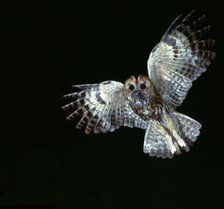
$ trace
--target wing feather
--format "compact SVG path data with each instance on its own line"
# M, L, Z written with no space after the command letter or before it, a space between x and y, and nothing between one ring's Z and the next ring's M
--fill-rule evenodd
M215 53L209 49L214 46L215 41L212 39L203 39L204 35L210 30L210 25L206 26L202 25L205 19L205 15L204 15L193 21L193 12L181 20L181 15L173 22L164 35L161 40L151 52L147 63L149 76L153 81L167 105L174 109L178 106L182 104L188 92L192 85L192 82L198 78L207 68L215 57Z
M76 128L81 129L85 128L85 133L88 134L92 132L97 134L101 132L104 133L109 131L111 132L123 126L134 127L145 129L148 123L135 114L126 101L123 95L123 84L119 82L113 81L106 81L99 84L86 84L72 86L78 91L66 95L63 97L75 100L71 102L62 107L61 109L73 111L67 118L69 120L73 120L79 118Z

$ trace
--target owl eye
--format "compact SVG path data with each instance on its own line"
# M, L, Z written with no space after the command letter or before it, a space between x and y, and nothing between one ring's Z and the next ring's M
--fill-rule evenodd
M140 86L141 89L145 89L146 87L146 86L143 82Z
M129 85L129 90L132 90L130 91L134 90L134 85L132 84Z

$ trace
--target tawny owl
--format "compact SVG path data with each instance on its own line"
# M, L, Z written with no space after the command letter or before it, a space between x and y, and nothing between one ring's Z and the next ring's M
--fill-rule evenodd
M85 128L85 133L88 134L92 132L96 134L99 133L112 132L122 126L135 127L145 129L144 146L144 152L152 156L164 158L172 158L175 154L179 154L183 151L189 151L189 147L197 140L201 126L199 122L185 115L175 111L176 107L180 106L185 98L194 81L205 71L215 57L215 53L210 50L215 41L211 39L203 39L204 34L209 31L210 26L203 26L205 15L202 16L194 20L192 12L184 18L178 17L171 25L165 33L161 40L154 48L151 52L147 64L148 72L148 76L132 76L127 79L124 84L116 81L107 81L97 84L89 84L75 85L75 92L64 96L72 101L61 109L74 111L66 119L71 120L76 118L80 119L76 126L79 129Z

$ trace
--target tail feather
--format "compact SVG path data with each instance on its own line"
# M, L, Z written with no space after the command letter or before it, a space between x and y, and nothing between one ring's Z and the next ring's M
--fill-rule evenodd
M160 121L155 120L151 120L150 124L146 130L144 142L144 152L148 154L153 157L154 156L160 158L172 158L176 153L177 155L182 153L182 151L188 152L190 150L189 146L193 145L193 144L197 139L197 137L200 133L199 129L201 128L201 124L195 120L187 116L177 112L170 114L165 113Z
M193 143L196 141L198 136L199 136L201 127L202 127L200 123L197 121L183 114L176 112L174 112L174 116L176 120L179 123L178 127L179 126L180 135L185 139Z
M200 132L200 128L202 127L200 123L193 119L183 114L176 112L173 113L175 120L176 118L176 125L178 126L181 137L186 140L189 145L191 145L196 141L198 136L199 136Z

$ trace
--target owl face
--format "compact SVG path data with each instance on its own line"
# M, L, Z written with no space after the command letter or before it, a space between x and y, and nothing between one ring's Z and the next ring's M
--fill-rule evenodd
M154 104L157 98L157 92L155 87L151 80L146 76L142 75L137 76L139 77L132 76L130 77L125 81L123 90L125 96L129 102L131 104L139 108L146 108L150 105Z

